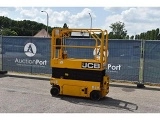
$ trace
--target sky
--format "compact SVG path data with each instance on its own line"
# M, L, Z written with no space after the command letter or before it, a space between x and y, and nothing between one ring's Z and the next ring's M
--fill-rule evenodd
M111 30L109 26L113 23L120 21L124 23L128 34L131 35L139 34L146 31L158 28L160 27L160 7L2 7L4 6L0 7L0 16L4 16L10 18L14 20L28 20L35 21L39 23L47 24L47 14L48 13L49 18L49 22L48 25L52 27L62 27L64 23L68 23L66 24L71 28L90 28L91 26L91 18L92 20L92 28L96 28L105 29L109 31L110 32ZM47 12L46 14L45 12L41 12L42 10Z
M109 32L111 32L111 30L109 26L113 23L120 21L124 23L125 24L125 28L130 36L132 35L139 34L146 31L158 28L160 27L160 7L156 6L148 6L150 5L142 6L135 5L127 7L127 5L123 6L111 6L113 5L108 6L104 4L104 6L88 6L64 6L42 6L43 5L37 6L38 5L33 3L26 6L22 4L18 5L17 4L9 5L0 6L0 16L4 16L10 18L14 20L29 20L38 22L47 25L47 14L48 12L49 18L49 23L48 25L52 27L62 27L64 23L68 23L66 24L71 28L91 28L89 27L96 28L105 29ZM41 12L42 10L47 12L47 13L43 12ZM91 18L92 20L92 25L91 24ZM34 1L36 0L31 0Z

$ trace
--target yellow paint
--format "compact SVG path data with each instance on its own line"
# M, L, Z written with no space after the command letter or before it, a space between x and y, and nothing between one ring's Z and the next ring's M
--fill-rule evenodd
M102 97L104 97L108 94L109 90L109 78L108 76L104 76L103 82L101 83L102 82L97 82L87 81L77 80L63 79L51 78L50 83L52 85L59 85L60 87L60 94L63 95L77 96L82 97L90 97L90 92L93 92L91 91L96 90L101 91ZM87 90L87 94L85 94L85 89L84 91L85 87Z
M51 67L60 68L80 69L83 70L90 70L103 71L107 66L107 62L108 58L107 54L108 46L108 34L107 30L95 29L68 29L60 28L56 28L52 30L51 47L51 60L50 58L51 64L50 62ZM99 82L92 82L92 78L91 77L91 81L77 80L66 79L60 78L51 78L50 83L52 86L57 85L60 87L60 94L63 95L67 95L85 97L90 97L90 93L94 90L100 91L101 95L101 97L105 97L109 92L109 77L107 76L103 76L103 81ZM90 37L91 35L94 41L95 39L95 45L93 46L77 46L65 45L65 41L64 43L65 38L66 38L70 37L71 33L72 32L85 32L89 33ZM99 56L97 55L93 55L93 59L83 59L69 58L67 54L66 48L82 48L80 49L86 48L90 48L95 49L95 53L99 52L96 50L100 50L100 52ZM82 67L82 62L89 63L90 63L88 68L87 69ZM101 33L101 37L98 36L97 33ZM65 76L69 76L69 74L65 72Z

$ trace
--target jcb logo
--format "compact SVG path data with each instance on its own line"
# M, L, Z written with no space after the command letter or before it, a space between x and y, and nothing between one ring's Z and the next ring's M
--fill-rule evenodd
M82 68L95 69L100 69L100 63L94 63L82 62Z

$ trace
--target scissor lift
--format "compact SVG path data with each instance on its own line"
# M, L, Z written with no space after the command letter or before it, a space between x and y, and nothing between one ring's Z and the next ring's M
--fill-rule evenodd
M105 70L107 66L107 62L108 54L107 56L108 46L108 34L106 30L102 31L101 29L72 29L56 28L52 30L51 47L51 60L52 74L52 78L50 79L50 83L52 86L50 92L52 96L65 95L83 97L91 98L93 100L98 100L106 96L109 92L109 78L110 77L105 74ZM102 36L99 37L98 34ZM88 37L90 38L85 38Z

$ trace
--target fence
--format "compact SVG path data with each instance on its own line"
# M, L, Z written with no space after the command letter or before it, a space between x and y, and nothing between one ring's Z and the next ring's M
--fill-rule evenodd
M51 73L50 62L50 39L44 38L23 37L22 37L3 37L2 43L3 45L2 49L3 57L3 69L9 71L21 72L32 73L36 73L40 74L41 73L45 74L49 74Z
M160 64L160 41L148 41L143 42L139 40L109 40L109 48L108 69L107 67L106 72L110 77L111 79L122 80L132 81L136 81L138 82L140 80L144 82L156 83L160 83L160 67L158 67ZM38 74L51 74L50 61L50 39L48 38L23 37L13 37L3 36L2 39L2 52L1 52L3 56L2 59L3 63L2 66L3 70L18 72ZM83 54L77 54L77 51L71 50L66 51L72 56L80 58L85 55L85 51L82 51ZM68 44L81 44L81 43L80 39L75 38L77 39L70 39ZM91 42L91 38L87 38L89 39L86 39L86 44L88 45L92 44ZM93 57L93 51L90 51L90 53L89 57Z
M2 34L0 37L0 71L2 71Z
M144 50L144 78L145 82L160 83L160 41L145 41Z
M108 68L106 72L110 75L112 79L121 80L138 81L139 79L139 73L140 59L141 41L127 40L109 40L109 53L108 64Z

